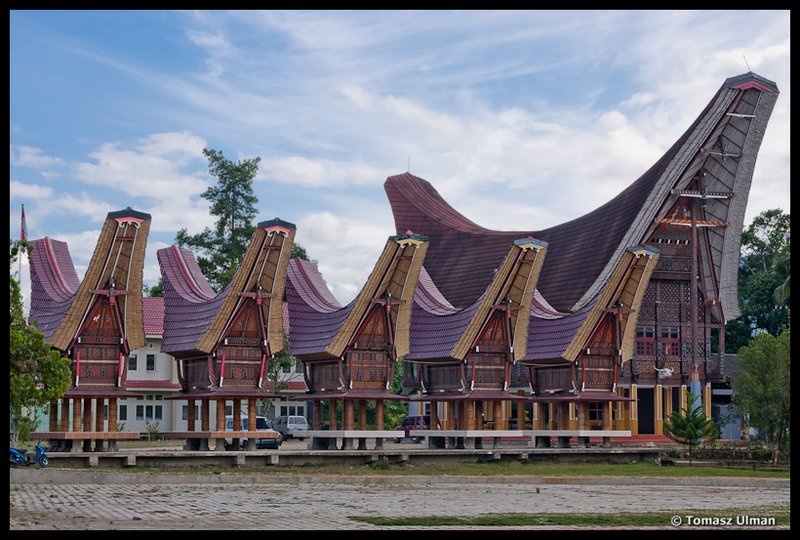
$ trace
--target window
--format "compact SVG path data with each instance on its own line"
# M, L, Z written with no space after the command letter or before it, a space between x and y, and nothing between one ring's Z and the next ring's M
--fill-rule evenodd
M188 405L183 405L181 414L182 416L182 420L187 421L188 419ZM196 421L200 419L200 407L199 405L195 405L195 419Z
M655 328L654 326L638 326L636 332L636 355L647 355L651 356L654 354Z
M659 351L659 355L664 356L679 356L680 352L680 343L679 339L680 333L680 328L677 326L662 326L660 330Z
M303 373L303 364L301 361L297 360L295 364L295 373Z
M136 371L137 369L137 355L135 354L130 354L128 358L128 370L131 371Z
M128 411L127 409L127 405L120 405L119 407L118 420L121 421L127 421L127 415Z
M590 402L588 405L588 416L590 421L601 421L603 418L603 403L599 402Z
M155 354L147 354L146 361L146 370L149 371L154 371L155 369Z
M144 406L142 405L137 405L136 408L136 420L141 421L145 420L144 419Z
M159 421L163 420L163 406L159 405L155 405L157 406L154 406L154 418Z

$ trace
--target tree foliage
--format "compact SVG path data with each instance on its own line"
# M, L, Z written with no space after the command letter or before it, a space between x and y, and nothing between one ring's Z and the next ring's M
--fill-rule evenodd
M749 426L755 428L766 437L772 448L774 464L778 462L781 452L789 444L790 412L790 330L786 329L777 337L767 333L761 333L748 345L739 350L737 357L739 373L732 381L733 397L733 407L742 418L746 419Z
M789 240L790 216L779 209L772 209L760 213L743 232L739 276L739 296L741 307L741 317L728 323L726 330L726 349L730 352L735 352L752 340L757 331L765 331L775 336L790 325L789 287L790 267L790 244Z
M44 334L28 323L25 319L19 282L12 274L10 280L10 308L9 361L10 365L9 380L9 404L12 427L20 440L27 440L27 432L35 426L36 410L54 400L60 399L69 388L71 383L70 361L48 345L44 339ZM25 241L12 242L10 247L11 265L15 262L21 251L29 248Z
M253 221L257 214L256 205L258 201L253 189L253 180L258 170L260 157L233 162L225 158L221 152L207 148L202 151L209 163L209 173L217 179L217 184L208 188L200 195L210 202L210 213L217 218L214 229L207 227L199 234L189 235L186 228L179 230L175 239L179 246L191 248L198 252L197 261L201 270L211 286L218 292L230 282L241 262L254 231Z
M687 400L687 407L680 412L676 411L669 416L664 426L664 433L671 439L683 445L688 446L690 466L692 462L693 449L705 442L715 440L720 436L716 423L705 415L703 408L694 406L700 397L688 391Z

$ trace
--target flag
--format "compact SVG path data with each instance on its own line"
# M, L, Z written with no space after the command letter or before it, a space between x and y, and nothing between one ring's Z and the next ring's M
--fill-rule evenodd
M24 207L23 203L21 213L21 217L20 240L25 242L27 239L27 232L26 219Z

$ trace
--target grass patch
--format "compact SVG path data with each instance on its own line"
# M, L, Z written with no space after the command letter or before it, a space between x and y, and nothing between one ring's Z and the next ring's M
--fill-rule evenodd
M177 467L169 466L135 466L122 469L126 473L170 472L176 474L240 475L245 474L280 475L304 475L381 476L460 476L493 477L501 476L570 477L590 476L687 478L694 477L790 478L790 470L778 470L702 465L665 467L651 462L619 463L524 463L507 461L483 463L397 464L381 461L362 465L324 464L283 465L279 467L222 467L218 465ZM59 468L86 469L81 466L59 466Z
M732 522L731 527L737 527L737 516L745 516L761 518L774 518L774 523L759 524L755 523L738 525L747 528L790 526L790 511L777 506L757 509L751 509L685 510L666 512L656 512L601 514L550 513L546 514L489 514L473 517L433 516L392 518L368 516L349 516L353 520L379 526L394 527L428 527L443 526L468 527L531 527L566 526L591 528L596 527L624 527L628 528L647 527L663 527L679 529L681 525L689 526L689 516L696 519L709 519L730 518ZM680 525L675 525L673 519L677 516L681 519ZM717 525L726 528L730 526L723 522ZM715 523L710 521L711 527Z

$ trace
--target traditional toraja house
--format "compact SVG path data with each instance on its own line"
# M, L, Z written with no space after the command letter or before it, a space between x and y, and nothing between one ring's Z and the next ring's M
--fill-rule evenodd
M623 254L604 288L582 308L570 314L557 313L541 298L537 300L536 309L532 312L526 350L518 362L527 368L520 372L516 384L527 382L532 402L532 429L588 430L595 429L610 431L614 429L612 404L628 401L616 393L625 358L631 357L636 331L636 318L652 273L659 258L657 250L644 246L632 246Z
M531 308L536 283L547 246L531 237L514 241L486 290L473 304L463 309L457 309L443 298L426 272L421 277L415 297L411 334L411 348L404 358L404 387L416 400L430 402L430 424L440 430L468 430L483 429L487 421L496 430L508 428L508 419L502 408L504 403L514 399L527 400L509 393L513 363L525 355ZM455 243L447 248L459 253L462 247Z
M257 399L277 397L263 375L268 358L286 346L284 331L288 328L288 351L303 361L314 430L322 428L321 403L329 402L329 429L337 429L337 401L343 404L342 428L353 430L357 404L361 428L366 429L366 401L376 401L375 432L383 429L382 404L388 399L413 399L427 404L437 427L464 429L490 427L496 432L516 421L516 428L629 430L633 433L661 433L664 417L687 402L687 390L703 391L702 402L709 415L715 385L727 382L724 323L738 316L737 277L742 225L757 152L778 93L775 84L751 73L728 79L693 124L656 164L617 196L590 213L560 225L536 231L494 231L480 227L450 207L429 182L407 173L388 178L384 184L400 234L390 239L359 297L344 307L331 296L314 264L289 258L295 227L279 220L259 224L236 276L219 295L209 287L190 251L172 247L158 252L165 289L162 351L176 358L188 419L187 446L197 448L218 437L227 404L245 401L252 431ZM74 384L61 401L51 406L50 433L34 434L51 440L82 441L85 447L139 434L116 431L116 399L127 395L125 355L143 345L141 276L150 216L129 209L109 214L83 282L77 278L66 244L47 238L31 242L32 319L37 320L48 342L73 360ZM403 395L392 394L389 384L397 359L405 367ZM200 430L196 429L195 404L200 401Z
M131 396L126 389L127 370L126 357L131 351L144 345L145 337L142 313L142 272L145 251L151 216L128 208L108 214L83 280L79 281L66 244L47 238L32 241L30 252L31 284L32 288L30 318L44 334L46 342L71 359L73 377L72 386L58 402L51 403L49 414L49 432L32 433L33 437L50 440L52 445L64 450L90 450L94 440L96 450L102 450L106 440L112 450L120 438L138 438L138 433L117 432L117 399Z
M750 73L728 79L692 125L653 167L616 197L586 215L549 229L524 231L495 231L480 227L450 207L428 181L406 174L391 177L384 183L398 231L410 229L421 232L431 240L424 267L446 300L459 309L471 305L485 290L512 240L530 235L548 244L548 253L536 288L557 314L579 314L608 284L611 276L631 246L653 246L661 252L635 320L637 335L631 356L622 357L622 373L616 392L633 400L631 407L617 406L615 423L636 433L661 433L663 418L686 401L686 390L691 386L696 394L704 384L702 401L707 415L711 415L712 384L726 382L724 324L739 315L737 279L741 231L756 156L779 91L774 83ZM541 395L548 385L533 377L532 394ZM588 374L576 362L575 372ZM536 324L532 326L531 344L534 340Z
M290 353L302 361L308 391L305 398L313 402L312 430L322 429L322 401L328 404L328 431L335 432L340 425L337 419L337 402L341 400L343 407L342 432L356 429L355 407L358 403L358 429L367 430L367 401L375 401L374 431L384 430L384 401L402 399L391 388L397 359L408 353L413 295L427 247L427 239L409 232L389 238L380 257L360 293L346 306L341 306L330 293L315 264L298 259L290 261L286 296L288 305ZM353 439L343 434L343 448L352 445ZM358 442L362 447L366 444L363 439Z
M225 436L234 439L247 438L246 431L256 431L257 399L280 397L266 375L267 363L274 354L285 349L283 298L288 265L296 229L295 225L276 218L257 225L242 261L232 281L218 294L211 289L202 273L192 252L175 246L159 250L157 254L163 275L165 315L162 351L175 357L183 393L175 398L188 400L187 433L172 432L168 436L186 438L188 448L208 449L208 439L215 439L218 450L222 448ZM227 401L232 401L233 426L241 426L242 402L246 402L248 428L245 432L221 434L225 429L225 411ZM200 430L196 430L195 402L200 402ZM211 418L211 401L215 402L215 418ZM248 437L248 446L254 446L256 437Z

